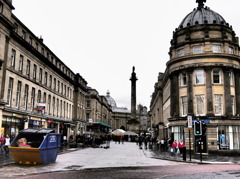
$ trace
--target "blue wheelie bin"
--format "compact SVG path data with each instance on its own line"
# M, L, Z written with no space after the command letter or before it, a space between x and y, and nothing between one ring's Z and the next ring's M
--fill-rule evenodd
M58 154L59 148L61 144L61 134L55 133L54 134L54 129L29 129L31 128L19 131L19 133L10 144L9 149L15 162L19 164L46 164L55 162ZM20 147L18 147L17 142L20 138L26 138L28 142L27 144L31 146L30 148Z

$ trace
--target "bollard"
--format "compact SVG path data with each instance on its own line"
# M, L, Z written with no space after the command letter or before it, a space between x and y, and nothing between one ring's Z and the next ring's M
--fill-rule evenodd
M186 161L186 147L183 147L182 153L183 161Z

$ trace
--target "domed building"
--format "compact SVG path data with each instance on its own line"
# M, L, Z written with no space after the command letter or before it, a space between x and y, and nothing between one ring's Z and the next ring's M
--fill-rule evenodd
M117 104L114 99L110 96L110 92L108 90L107 93L105 97L107 99L108 103L112 108L112 118L113 120L112 129L121 129L126 130L128 129L127 122L130 120L131 116L131 111L129 110L125 107L117 107Z
M159 74L158 81L155 85L155 90L152 96L150 107L150 111L153 129L159 140L170 138L178 141L182 140L185 142L187 149L191 148L195 153L199 153L201 147L203 153L208 153L220 150L224 151L229 150L240 149L239 134L240 136L240 77L239 73L240 65L239 46L238 39L234 31L221 15L204 5L205 0L197 0L198 7L186 16L175 30L172 37L170 51L169 50L170 59L167 63L167 67L165 72ZM200 127L198 132L197 127ZM198 145L201 141L201 146ZM189 147L189 140L191 144Z

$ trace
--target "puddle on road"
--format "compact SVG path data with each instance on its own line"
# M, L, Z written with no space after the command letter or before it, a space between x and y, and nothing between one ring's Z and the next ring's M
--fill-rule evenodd
M84 166L78 165L74 165L66 167L63 169L74 170L78 170L82 168Z

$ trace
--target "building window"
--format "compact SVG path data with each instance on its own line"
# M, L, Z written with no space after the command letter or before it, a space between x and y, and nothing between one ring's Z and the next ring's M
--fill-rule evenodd
M56 91L56 78L54 78L54 83L53 90Z
M63 96L63 83L61 83L61 93Z
M22 37L25 41L26 37L26 33L23 29L22 31Z
M182 98L182 116L186 116L188 113L188 109L187 96L180 97Z
M50 75L49 80L49 87L52 88L52 75Z
M193 49L193 54L198 54L202 53L202 46L194 46Z
M15 66L15 62L16 52L13 48L12 50L11 57L11 67L14 68Z
M3 4L4 3L0 2L0 13L4 12L3 11Z
M185 73L181 73L180 78L180 82L181 86L186 86L187 84L187 74Z
M86 119L89 123L90 116L90 113L86 113Z
M63 109L63 118L66 118L66 102L64 100Z
M196 95L196 115L204 115L205 113L204 97L204 95Z
M47 84L47 82L48 74L49 73L45 72L44 83L46 86Z
M41 48L41 52L43 56L45 55L44 52L45 54L44 48Z
M27 76L30 76L30 60L27 60L26 73Z
M233 86L234 85L234 81L233 72L227 72L227 74L229 77L230 81L230 85Z
M221 45L213 45L213 50L212 48L213 52L214 53L221 53Z
M32 45L33 38L31 37L29 37L29 44Z
M58 81L58 94L60 91L60 81Z
M46 93L44 91L43 99L43 103L47 104L46 103Z
M179 51L178 49L178 57L181 57L185 55L184 49L180 49Z
M33 111L34 110L35 102L35 88L32 88L31 99L31 105L30 109Z
M35 64L34 63L33 74L33 79L36 80L37 69L37 65Z
M199 70L195 71L195 81L196 79L195 84L199 85L200 84L204 84L204 71L202 70Z
M232 114L235 115L235 97L233 96L231 96L231 102L232 110Z
M23 73L22 72L23 68L23 61L24 57L21 55L20 54L19 65L19 72Z
M48 98L48 113L50 116L51 112L50 114L51 106L51 95L49 95Z
M36 49L38 52L39 46L39 45L36 41Z
M223 110L222 103L222 95L214 95L214 109L215 115L222 115L223 111L221 110Z
M55 97L53 97L52 108L52 112L53 110L52 114L54 117L55 113Z
M25 85L24 96L24 110L27 110L28 99L29 87L28 85Z
M234 49L231 47L229 47L229 54L234 54Z
M60 102L60 117L62 117L62 99Z
M39 73L39 82L42 83L42 68L40 68Z
M90 100L86 101L86 107L88 108L92 107L90 105L90 101L88 101Z
M66 118L69 119L69 114L68 107L68 103L66 103L66 111L67 115L66 113Z
M18 24L14 23L14 32L17 33L18 33Z
M16 95L16 108L19 108L20 98L21 93L21 89L22 83L19 81L18 81Z
M214 69L213 72L213 83L216 84L221 84L221 71L219 70Z
M67 92L66 86L65 84L64 87L64 94L66 97L66 90Z
M59 99L57 99L56 114L57 118L58 117L59 111Z
M69 97L69 91L70 87L68 87L67 90L67 97Z
M38 90L37 103L40 103L41 101L41 90Z
M9 78L8 92L7 99L7 103L10 107L11 105L12 98L13 84L13 78Z

